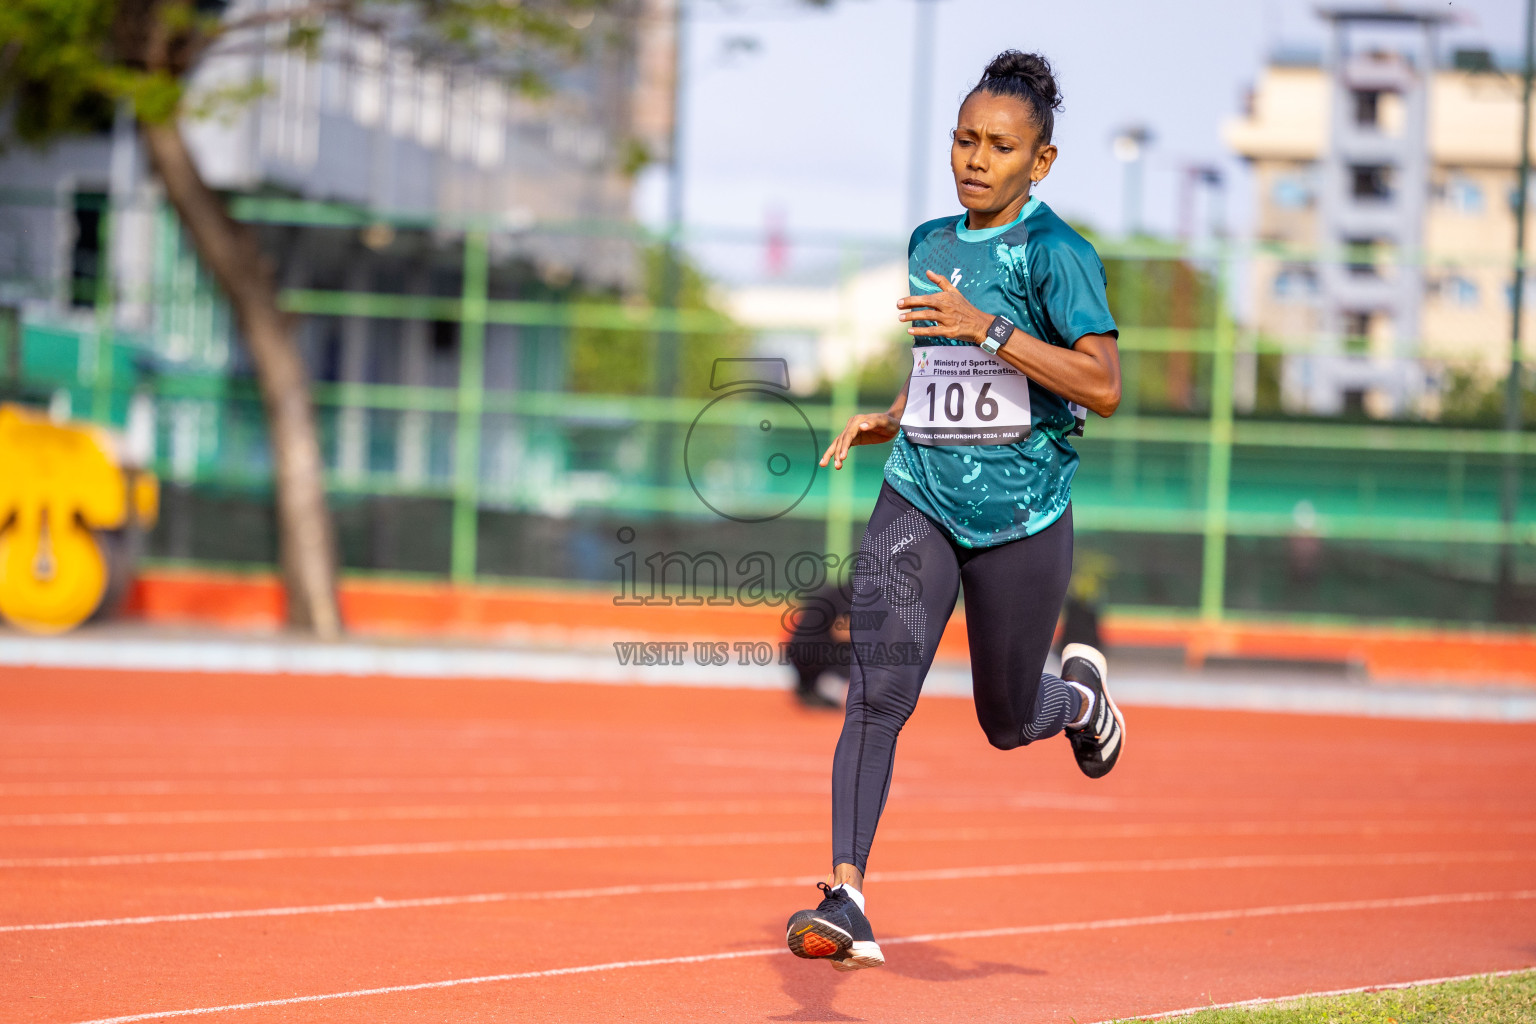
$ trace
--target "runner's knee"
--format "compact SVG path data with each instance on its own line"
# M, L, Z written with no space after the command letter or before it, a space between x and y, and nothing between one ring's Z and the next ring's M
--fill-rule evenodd
M878 719L899 729L915 710L916 697L921 685L920 681L897 678L881 678L877 673L866 672L863 685L860 689L858 699L859 710L862 716L871 720ZM854 705L851 699L848 706L851 713Z
M1024 737L1021 731L1015 728L1009 728L994 726L984 726L984 731L990 745L1001 750L1010 750L1028 744L1029 740Z

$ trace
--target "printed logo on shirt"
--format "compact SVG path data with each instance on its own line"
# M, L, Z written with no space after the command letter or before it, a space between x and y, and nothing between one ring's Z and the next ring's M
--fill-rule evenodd
M961 268L955 267L950 277L951 284L957 286L962 276Z

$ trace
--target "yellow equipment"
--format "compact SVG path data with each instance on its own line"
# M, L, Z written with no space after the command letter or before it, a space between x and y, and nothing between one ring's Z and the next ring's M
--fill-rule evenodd
M0 404L0 616L22 629L38 633L60 633L81 624L98 609L107 590L109 570L98 532L152 525L158 510L158 486L152 474L123 468L112 435L99 427L83 424L60 424L20 406Z

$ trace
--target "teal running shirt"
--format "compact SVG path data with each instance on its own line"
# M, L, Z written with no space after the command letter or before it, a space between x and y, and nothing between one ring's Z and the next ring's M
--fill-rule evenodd
M983 313L1005 316L1029 336L1068 348L1084 335L1118 333L1106 300L1104 267L1091 244L1033 196L1012 224L974 231L965 227L966 215L930 221L915 229L909 245L909 282L913 295L939 291L924 273L930 270L951 280L962 294ZM1081 431L1075 406L1035 382L1027 381L1027 429L1020 423L1021 439L1003 444L919 443L908 436L908 422L898 434L883 472L891 487L950 533L957 544L971 549L994 546L1039 532L1055 522L1067 506L1079 457L1066 438ZM970 343L949 338L919 337L914 340L915 365L925 366L943 353L923 353L932 346L969 346L978 360L986 356ZM907 403L924 403L931 416L936 395L912 393Z

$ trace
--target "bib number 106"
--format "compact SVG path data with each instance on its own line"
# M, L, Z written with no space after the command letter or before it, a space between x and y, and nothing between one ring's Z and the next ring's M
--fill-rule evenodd
M908 439L914 443L928 445L987 445L1016 443L1029 434L1031 422L1028 378L994 355L989 355L970 346L914 347L913 369L901 425Z
M966 418L965 402L966 390L959 382L952 382L942 389L942 408L945 418L952 422L959 422ZM993 422L999 414L999 405L989 394L993 384L989 381L982 384L976 395L974 418L984 422ZM937 421L938 404L941 400L938 382L929 382L926 387L925 392L928 402L927 420L931 423Z

